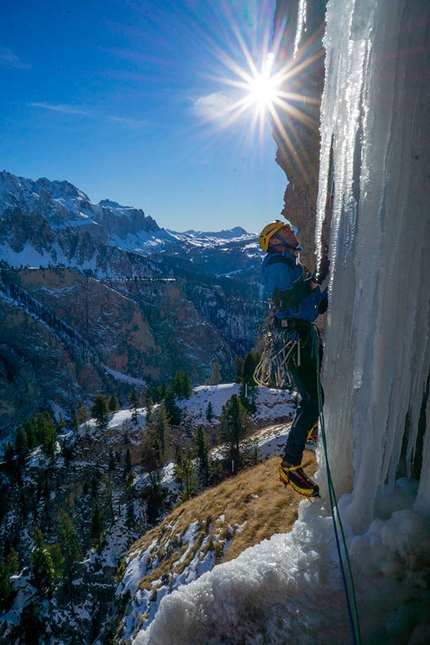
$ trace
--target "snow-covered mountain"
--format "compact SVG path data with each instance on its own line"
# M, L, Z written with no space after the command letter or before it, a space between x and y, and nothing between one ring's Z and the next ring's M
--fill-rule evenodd
M94 205L86 194L68 182L24 179L3 171L0 176L0 324L3 333L0 345L0 395L5 404L0 411L0 436L40 408L59 406L67 416L80 399L85 400L101 391L116 391L124 397L134 381L144 383L169 379L179 368L188 372L194 383L204 382L210 375L213 362L222 363L224 379L234 376L234 359L252 349L264 312L259 290L261 255L256 236L236 227L230 231L177 233L163 229L142 211L106 199ZM44 351L48 342L53 351Z
M158 264L216 275L236 274L246 278L255 277L259 268L261 255L256 235L238 227L228 231L206 233L195 231L180 233L163 229L140 209L122 205L108 199L93 204L86 194L67 181L50 181L45 178L34 180L21 178L4 171L0 175L0 258L12 266L28 265L45 267L60 264L93 272L97 277L143 275L145 262L141 258L156 257Z

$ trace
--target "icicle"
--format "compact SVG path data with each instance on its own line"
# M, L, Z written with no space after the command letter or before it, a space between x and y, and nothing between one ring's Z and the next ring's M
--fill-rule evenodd
M299 0L298 8L297 25L296 35L294 44L294 48L293 57L295 57L297 53L300 43L303 31L305 30L306 20L307 3L306 0Z

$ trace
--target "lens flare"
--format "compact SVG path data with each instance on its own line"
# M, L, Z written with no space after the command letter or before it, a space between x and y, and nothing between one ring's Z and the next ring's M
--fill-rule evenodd
M223 47L211 40L210 47L212 56L218 61L219 72L215 75L205 74L206 78L216 82L219 87L218 91L199 99L196 103L200 116L209 122L218 130L226 129L236 122L246 126L247 138L255 143L255 139L263 141L269 122L287 147L294 150L298 145L297 121L309 127L315 128L314 118L309 115L309 106L319 102L309 96L303 96L300 92L300 77L316 59L316 54L312 50L292 52L291 60L284 61L281 45L283 29L279 30L277 37L272 38L268 28L259 46L254 42L252 48L247 44L238 23L232 22L231 27L233 38Z
M274 104L279 97L279 80L271 74L274 58L274 54L270 52L267 56L265 63L261 72L253 77L249 82L248 95L247 99L251 105L255 105L259 115L264 114L268 110L272 110Z

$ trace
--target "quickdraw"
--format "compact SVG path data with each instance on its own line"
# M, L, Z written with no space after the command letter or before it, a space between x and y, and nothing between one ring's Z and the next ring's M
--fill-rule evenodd
M261 386L283 388L290 389L293 385L293 379L289 370L289 363L294 356L297 364L300 365L300 336L295 330L281 329L272 329L264 334L265 345L259 362L255 369L253 377L255 382Z

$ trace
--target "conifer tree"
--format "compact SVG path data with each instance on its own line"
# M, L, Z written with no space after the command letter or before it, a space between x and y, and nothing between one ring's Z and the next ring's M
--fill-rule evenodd
M206 409L206 419L207 419L210 424L213 418L214 418L214 414L213 405L211 401L209 401L209 402Z
M120 407L118 398L115 392L110 396L109 401L109 410L111 413L115 413L119 411Z
M57 432L53 418L47 412L37 415L38 433L42 450L46 456L50 458L54 457L57 443Z
M8 569L12 575L18 575L20 571L21 565L19 557L15 549L11 547L7 556L6 560L6 564Z
M109 475L103 475L101 481L101 485L102 489L101 491L104 503L104 506L107 510L110 517L110 526L114 525L115 517L113 502L113 497L111 481ZM106 511L105 514L106 517Z
M190 499L197 492L197 488L193 461L190 448L189 448L184 451L178 450L176 458L175 469L175 476L179 484L181 500L184 501Z
M132 470L129 470L124 486L124 492L126 499L128 499L133 496L134 480L134 475Z
M243 367L244 359L238 356L235 360L235 371L236 369L235 377L235 381L239 384L242 380Z
M96 502L96 504L91 517L91 527L90 534L92 546L97 550L100 549L105 529L105 511Z
M147 422L148 437L156 454L156 458L159 469L165 464L166 451L166 447L170 425L169 418L167 414L166 409L163 403L161 403L153 410L150 418Z
M168 390L164 399L164 407L169 419L170 424L174 426L180 425L182 418L182 412L178 405L176 404L175 395L172 390Z
M257 355L249 352L245 357L242 367L242 373L240 383L240 390L239 394L241 402L246 408L250 414L254 414L257 410L256 401L257 394L256 385L253 377L256 365L257 365L258 359Z
M209 482L210 470L209 449L203 425L199 425L196 434L195 445L197 464L197 470L199 482L203 488L207 486Z
M126 479L131 471L132 466L131 461L130 449L128 447L125 455L124 472L124 476Z
M36 529L34 533L34 545L30 554L30 558L32 577L32 584L43 593L47 596L51 595L54 583L61 578L63 561L62 563L61 552L57 544L48 546L45 544L43 534L40 529Z
M12 481L16 481L20 479L21 473L19 465L17 462L14 447L10 442L7 442L4 449L4 470L6 474Z
M77 432L79 428L79 424L78 417L76 412L75 410L72 414L71 422L72 424L72 428L74 432Z
M226 446L226 460L231 463L232 472L237 472L242 466L241 442L252 433L252 426L247 411L240 401L239 397L234 394L226 403L222 409L222 413L220 417L220 430L221 438Z
M134 526L135 521L134 512L134 477L133 472L130 468L124 486L124 493L126 504L126 521L128 526L130 527Z
M91 412L92 416L96 421L97 427L101 429L107 428L109 421L109 411L108 402L104 394L98 394L95 398L93 404Z
M178 399L188 399L191 395L193 390L190 378L186 373L182 371L177 371L170 384L170 389L173 393Z
M89 415L88 409L86 407L83 403L84 402L80 402L76 411L77 420L79 425L88 421Z
M69 570L73 563L82 559L82 553L76 529L72 519L68 513L62 508L60 508L56 526L57 532L65 559L66 568Z
M27 434L24 426L20 426L16 432L15 441L14 451L17 457L19 464L23 466L27 457L29 453L29 448Z
M139 406L139 396L137 391L134 387L128 398L130 409L132 413L132 419L137 426L138 420L138 411L137 413Z
M0 561L0 611L2 612L10 607L16 594L10 582L11 570Z

